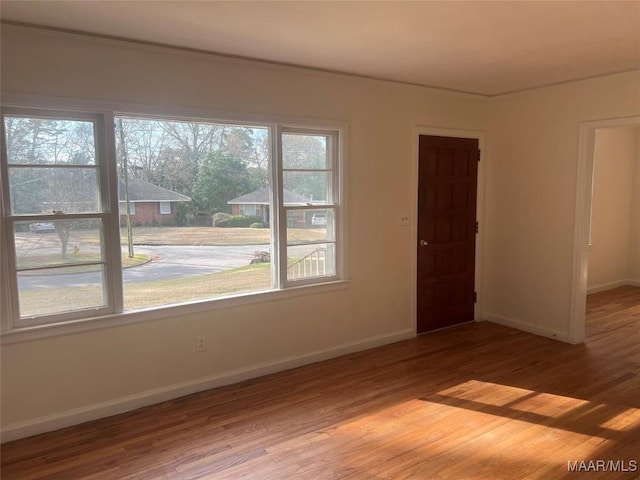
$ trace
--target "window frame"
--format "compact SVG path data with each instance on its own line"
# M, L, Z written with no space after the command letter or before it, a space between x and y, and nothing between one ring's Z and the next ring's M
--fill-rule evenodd
M2 325L10 330L62 323L84 318L113 314L122 302L121 295L122 289L117 288L118 276L114 265L120 265L119 248L114 248L111 239L114 234L112 218L113 204L112 189L110 183L107 132L108 122L103 113L91 112L68 111L55 109L37 109L26 107L6 107L2 106L0 131L3 146L1 150L0 175L2 179L2 202L3 242L6 246L6 270L4 280L7 286L7 309L8 325ZM8 163L5 139L4 116L53 120L88 121L94 125L95 168L97 180L97 186L101 209L95 212L69 213L64 215L64 219L75 220L97 219L101 221L102 229L101 249L104 256L103 261L99 262L103 267L102 283L105 306L73 310L66 312L21 317L19 311L18 268L16 264L14 226L17 222L51 222L62 219L58 214L15 214L11 211L9 170L16 167ZM52 166L37 164L33 168L70 168L67 166Z
M340 130L329 128L280 125L277 128L277 136L276 143L278 151L274 173L278 178L278 184L277 189L282 200L278 203L279 237L284 240L279 243L279 281L283 288L316 284L335 281L341 278L343 273L342 252L338 245L342 243L341 201L340 164L340 156L341 134ZM334 271L332 275L315 276L303 279L289 280L287 276L288 249L289 245L287 237L287 213L295 211L314 211L323 209L334 211L334 240L311 242L307 244L327 244L331 243L335 245ZM316 136L327 136L327 154L329 162L325 169L296 169L284 168L282 139L285 134ZM285 171L331 172L331 180L328 185L327 198L326 203L316 203L312 201L304 205L286 205L284 201L284 182L283 177Z
M347 126L345 122L321 120L294 120L272 116L229 114L221 115L207 110L177 109L172 113L146 105L15 94L7 94L3 100L2 114L18 110L29 112L33 116L50 113L56 118L67 118L71 115L103 117L104 133L95 141L100 144L106 159L103 166L108 187L101 194L108 197L107 212L103 212L105 246L105 277L109 275L109 280L105 282L106 295L111 299L109 308L99 312L86 310L45 317L28 325L16 325L13 319L12 304L17 304L8 290L18 291L12 284L11 277L16 277L14 262L2 262L10 265L0 271L0 283L11 287L2 290L0 312L5 321L0 322L1 344L19 342L34 339L120 325L173 317L234 306L252 304L346 288L348 281L344 254L346 247L344 228L344 183L346 175L345 160ZM116 116L147 118L254 126L267 128L271 160L269 169L271 217L271 240L272 262L278 262L279 268L271 268L273 289L231 295L223 297L124 311L119 234L119 213L114 121ZM286 270L283 275L279 243L284 244L286 254L286 241L280 241L286 222L281 221L282 178L280 153L281 133L294 129L313 134L332 134L336 140L333 144L335 173L332 183L337 196L335 245L336 249L335 274L302 281L286 282ZM8 181L2 167L0 171L3 193L0 199L2 215L0 235L3 240L10 237L6 225L14 225L6 218L4 192ZM13 260L15 247L3 241L0 250L3 259Z
M119 201L119 216L121 217L125 217L126 215L126 202L122 201ZM136 202L130 201L129 204L129 214L130 216L134 216L136 212Z
M159 204L159 214L162 215L171 215L172 211L171 206L171 202L169 201L160 201ZM163 209L163 205L167 207L168 207L168 211L164 211Z

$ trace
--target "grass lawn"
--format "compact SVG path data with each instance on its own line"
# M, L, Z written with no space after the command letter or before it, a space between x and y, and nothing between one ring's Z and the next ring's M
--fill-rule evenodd
M78 273L82 273L92 271L96 271L100 268L96 265L81 265L85 263L100 262L102 257L98 254L89 254L68 255L65 259L59 254L46 254L18 257L18 268L37 268L45 266L51 267L58 266L61 268L54 270L55 274ZM151 260L150 255L139 254L135 254L133 258L129 258L126 254L122 254L122 261L123 267L127 268L143 264ZM38 271L31 271L27 274L51 274L52 270L40 270Z
M124 288L125 300L125 311L148 307L215 298L239 293L270 289L271 283L269 263L261 263L207 275L170 280L126 284ZM88 286L84 287L21 291L20 296L21 312L23 316L62 312L99 306L103 304L101 288ZM55 299L53 309L51 299Z
M174 227L142 226L133 228L133 236L134 244L159 245L254 245L270 243L270 229L202 227ZM16 251L21 252L29 252L44 248L60 248L60 240L55 233L38 234L29 232L17 232L16 237ZM69 252L77 243L82 251L85 246L95 246L99 244L100 236L96 230L72 230L69 239ZM293 242L307 240L321 240L326 238L326 229L322 228L287 228L288 240ZM126 228L121 228L121 241L125 246L127 242L127 235Z
M125 300L125 309L129 310L146 307L214 298L253 291L266 290L271 288L270 263L261 263L207 275L195 277L188 277L172 280L125 284L124 288Z
M240 228L198 227L133 227L133 238L135 244L159 245L247 245L268 244L270 240L270 229ZM288 241L313 240L321 240L326 238L326 228L289 228L288 233ZM121 235L122 243L127 244L126 229L121 229Z

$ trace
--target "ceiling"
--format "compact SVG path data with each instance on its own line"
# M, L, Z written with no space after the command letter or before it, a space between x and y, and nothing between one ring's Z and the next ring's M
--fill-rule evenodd
M640 69L640 1L522 1L502 2L471 1L290 1L28 1L2 0L0 14L3 20L174 46L286 64L490 96L603 75Z

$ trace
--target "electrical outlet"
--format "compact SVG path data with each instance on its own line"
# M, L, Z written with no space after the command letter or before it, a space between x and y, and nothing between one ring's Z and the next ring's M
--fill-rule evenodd
M409 221L409 216L408 214L404 214L400 216L400 226L409 226L410 222Z
M204 336L199 336L197 337L196 338L196 352L204 352L206 349L206 337Z

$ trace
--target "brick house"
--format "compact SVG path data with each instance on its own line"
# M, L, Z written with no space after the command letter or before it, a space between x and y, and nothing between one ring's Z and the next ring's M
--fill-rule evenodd
M176 225L177 202L190 202L191 198L181 194L152 184L143 180L131 176L128 180L129 202L129 208L131 224L135 226L156 225ZM125 205L126 201L125 196L124 179L119 179L119 190L120 222L122 226L126 223L125 214L126 209Z
M232 215L261 216L264 223L268 224L270 220L269 203L269 189L265 187L233 199L227 202L231 207L232 211ZM287 220L290 226L302 227L310 225L311 214L305 211L295 211L291 213L292 217ZM285 189L283 191L285 204L290 204L306 205L310 200L303 196Z

